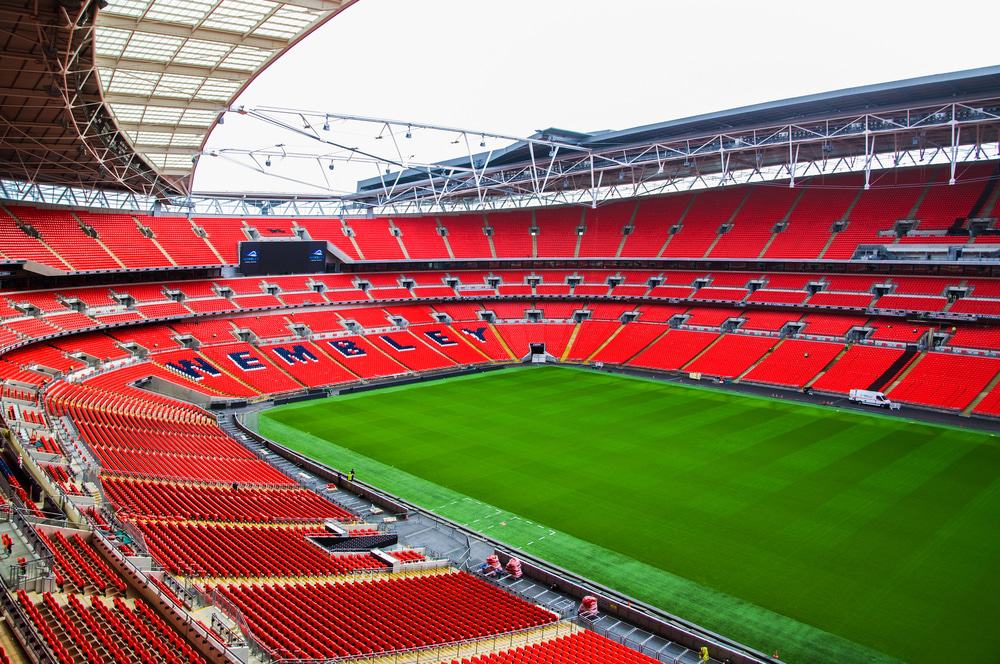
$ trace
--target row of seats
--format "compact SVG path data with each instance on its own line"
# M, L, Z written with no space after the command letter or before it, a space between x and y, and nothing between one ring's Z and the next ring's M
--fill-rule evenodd
M509 650L456 660L451 660L451 664L631 664L657 664L658 660L626 647L588 630L583 630L573 634L538 643L514 648Z
M130 518L153 518L198 521L270 523L316 522L330 519L345 522L355 521L357 517L348 511L313 492L302 488L262 488L251 486L210 485L130 478L106 474L102 478L102 485L106 498L124 515Z
M150 553L170 572L189 577L282 577L335 576L366 570L385 570L389 566L371 553L349 553L332 555L307 538L311 535L321 535L326 532L321 525L301 526L257 526L201 524L143 521L138 524Z
M89 608L74 594L66 594L66 605L61 604L52 593L43 593L39 602L35 602L24 590L17 590L18 601L42 636L62 664L74 664L78 662L144 662L174 664L194 664L206 661L142 601L138 599L132 600L132 607L119 597L113 598L112 608L96 596L91 596Z
M73 534L69 539L60 531L56 531L50 538L43 531L37 530L38 536L52 554L54 562L53 567L57 585L61 587L69 586L77 592L83 592L90 587L99 592L124 592L126 587L124 581L113 572L107 564L83 539L79 534Z

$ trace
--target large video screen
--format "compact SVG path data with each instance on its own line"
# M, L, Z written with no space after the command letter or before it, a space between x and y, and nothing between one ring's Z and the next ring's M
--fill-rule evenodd
M240 271L245 275L250 276L268 274L291 274L321 272L325 270L326 254L326 243L322 241L244 241L240 243Z

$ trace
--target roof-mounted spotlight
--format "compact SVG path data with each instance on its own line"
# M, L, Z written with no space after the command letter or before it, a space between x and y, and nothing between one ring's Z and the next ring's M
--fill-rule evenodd
M327 116L324 120L324 125L323 123L322 129L325 131L330 131L330 126L329 119Z
M412 138L412 134L411 127L408 126L406 131L405 138L410 139Z
M481 135L481 140L479 145L481 148L485 148L486 147L485 136L483 135Z
M265 166L267 167L271 167L272 163L270 156L268 155L265 162Z
M335 169L335 164L333 160L332 159L328 165L328 169L331 171L334 171Z
M556 149L553 145L553 147L551 147L549 153L549 157L554 157L556 154Z

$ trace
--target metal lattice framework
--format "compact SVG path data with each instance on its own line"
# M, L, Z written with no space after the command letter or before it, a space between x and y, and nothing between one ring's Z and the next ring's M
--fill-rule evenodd
M495 133L344 114L264 107L240 108L234 111L316 143L317 150L292 151L281 145L268 149L222 148L201 155L223 159L266 174L273 159L314 161L322 169L323 162L365 162L378 168L380 176L360 183L356 193L329 191L325 198L338 200L342 209L358 212L420 213L562 204L599 205L605 201L716 186L785 180L793 187L809 176L846 171L864 172L867 188L874 170L931 163L949 163L951 168L950 184L955 184L959 162L997 158L1000 132L1000 95L984 99L912 107L697 135L671 140L658 140L603 146L600 137L561 136L553 131L521 140ZM406 157L404 145L411 132L420 129L439 133L443 139L464 147L465 156L442 163L420 163ZM329 133L330 122L340 120L366 124L385 139L381 153L354 148ZM509 145L499 150L476 151L490 139L507 140ZM215 198L239 198L237 194L217 191ZM325 197L298 196L299 203Z

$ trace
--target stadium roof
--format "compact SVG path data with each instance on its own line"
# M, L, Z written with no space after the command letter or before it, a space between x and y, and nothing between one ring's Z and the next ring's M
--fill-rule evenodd
M347 3L340 0L110 0L98 14L96 32L96 65L106 100L117 122L139 154L164 174L187 177L193 168L192 159L220 112L265 65Z
M61 0L57 1L9 0L0 10L0 129L0 177L30 182L122 189L156 196L189 192L192 161L217 117L259 72L295 42L354 0Z
M590 153L605 153L616 150L629 151L654 144L673 144L689 140L694 146L714 135L731 135L787 125L806 125L836 118L847 121L863 115L886 113L903 109L929 109L956 103L990 100L994 103L1000 102L1000 65L989 67L876 84L781 100L699 115L621 130L578 132L555 128L540 130L532 138L574 145ZM387 179L397 186L426 179L427 172L411 170L359 182L358 194L382 190ZM520 142L490 153L490 164L496 166L525 163L532 159L528 142ZM864 139L858 134L850 142L838 141L837 156L864 153ZM471 164L482 161L487 155L477 154L441 162L442 170L452 167L472 168ZM699 172L706 173L722 167L718 159L698 161ZM694 161L697 156L676 155ZM996 124L997 117L983 118Z
M0 9L0 178L24 182L133 192L162 199L190 195L194 157L204 149L207 135L249 82L292 44L355 0L7 0ZM507 146L417 168L393 156L373 158L396 171L358 183L357 192L340 199L370 208L404 201L521 198L539 203L556 187L565 192L595 190L614 181L645 184L743 171L800 163L884 152L887 136L940 150L971 142L969 128L976 128L975 144L996 141L1000 115L1000 66L847 89L750 106L621 130L582 133L549 128L526 140L511 140ZM797 140L794 158L786 147ZM878 147L865 138L878 135ZM855 131L863 115L864 131ZM957 137L951 126L962 125Z

